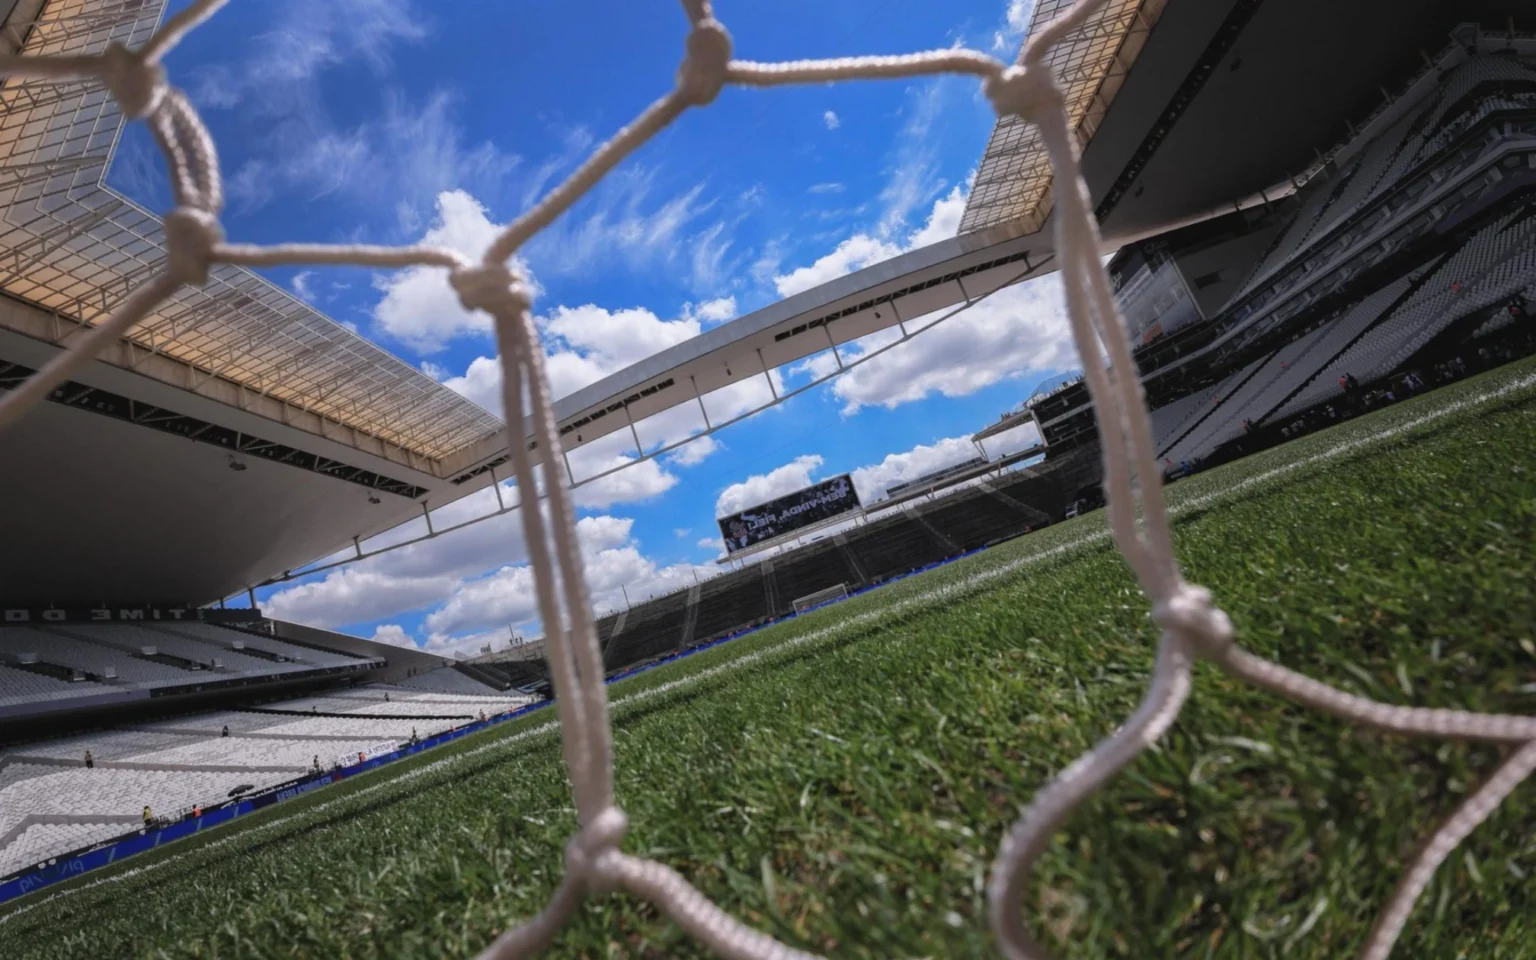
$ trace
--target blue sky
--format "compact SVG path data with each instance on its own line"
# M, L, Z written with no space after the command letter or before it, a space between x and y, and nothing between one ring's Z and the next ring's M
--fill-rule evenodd
M217 140L230 197L224 223L232 239L446 243L477 256L493 234L672 83L686 26L679 4L601 1L580 11L558 2L428 4L403 0L233 2L179 46L166 62L174 81L189 91ZM953 235L994 116L973 80L942 79L723 92L713 107L689 112L520 254L539 291L536 307L556 395L562 395L713 325L900 252ZM639 464L581 489L580 529L597 607L667 590L716 570L715 515L850 470L867 502L889 485L972 455L965 437L1075 362L1052 278L1005 292L836 380L675 454ZM260 595L270 614L396 642L458 650L517 629L537 633L516 515ZM740 57L763 60L911 51L960 43L1013 57L1030 4L1024 0L756 3L716 0ZM499 373L486 319L462 313L439 273L332 269L271 271L271 279L497 414ZM155 210L168 206L162 167L141 124L127 130L109 180ZM711 412L741 412L768 396L763 382L711 397ZM579 474L624 463L626 452L615 446L584 450ZM698 427L675 419L654 424L656 438L683 437ZM778 374L795 384L832 361L826 356ZM445 510L445 518L482 512L489 493Z

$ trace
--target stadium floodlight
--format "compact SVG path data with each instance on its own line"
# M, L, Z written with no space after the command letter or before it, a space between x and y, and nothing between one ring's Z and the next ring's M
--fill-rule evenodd
M1240 648L1231 622L1206 590L1184 581L1176 557L1142 389L1101 256L1102 241L1082 176L1067 100L1047 58L1064 40L1100 33L1107 0L1037 5L1030 38L1016 66L961 47L914 54L769 64L732 60L732 40L706 0L681 0L691 26L674 87L498 236L477 263L444 248L311 244L255 245L226 243L218 216L224 202L215 143L188 97L169 84L160 59L181 37L215 12L223 0L193 0L135 51L113 40L97 55L0 57L0 74L24 80L100 80L128 117L150 123L171 170L176 207L163 220L167 254L163 268L127 295L104 320L0 399L0 429L14 421L185 286L203 287L215 266L337 265L444 268L464 310L490 315L502 357L504 406L511 425L532 421L542 451L560 450L543 349L531 316L534 292L511 258L623 160L691 108L712 104L726 84L757 87L955 74L978 78L997 114L1031 128L1043 143L1052 178L1057 253L1073 339L1080 358L1105 356L1107 363L1082 363L1102 441L1108 519L1114 542L1137 577L1162 633L1143 702L1120 728L1044 786L1001 843L987 886L989 920L999 946L1011 960L1041 960L1050 954L1033 939L1023 915L1027 877L1066 818L1169 730L1192 691L1194 664L1203 658L1246 683L1334 716L1388 733L1499 742L1512 748L1498 770L1442 824L1413 861L1362 947L1366 960L1385 959L1438 866L1536 767L1536 718L1392 706L1335 689ZM567 477L548 455L536 464L527 443L510 444L516 484L521 490L547 489L549 509L525 512L527 544L579 826L566 849L566 874L545 911L494 941L486 958L524 958L547 947L590 898L621 890L651 902L708 949L733 960L808 957L734 920L669 866L621 850L629 822L614 797L613 742L604 678Z

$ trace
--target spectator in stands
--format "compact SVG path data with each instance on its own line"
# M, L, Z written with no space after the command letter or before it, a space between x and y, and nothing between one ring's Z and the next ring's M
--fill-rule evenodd
M414 744L418 742L418 737L417 730L413 725L411 732L410 742Z
M488 719L483 709L479 713L479 721L483 723Z
M94 769L94 760L91 752L88 748L84 754L84 762L87 769Z
M221 738L226 738L230 736L229 726L224 725L221 732Z
M151 827L153 822L152 812L150 806L145 805L143 809L143 818L144 826L147 828Z
M313 772L317 773L321 772L321 767L318 755L314 755L312 763L313 765Z
M201 805L195 803L192 808L192 815L193 819L200 819L202 812Z
M384 697L385 702L390 702L390 696L388 692L386 690Z
M358 754L358 763L361 764L365 762L366 757L364 752L360 751Z

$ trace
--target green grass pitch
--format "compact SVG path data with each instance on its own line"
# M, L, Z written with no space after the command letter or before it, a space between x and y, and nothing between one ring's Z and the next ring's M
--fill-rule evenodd
M1040 784L1128 716L1144 688L1155 639L1146 604L1095 513L613 686L617 793L633 824L624 848L672 864L732 914L796 946L852 957L992 956L983 884L1000 836ZM1171 486L1179 557L1190 580L1210 586L1249 648L1328 682L1393 703L1531 713L1536 706L1536 366L1527 361ZM1382 737L1284 703L1200 666L1192 699L1171 733L1072 818L1042 863L1025 904L1041 937L1064 957L1339 957L1353 954L1417 845L1502 755L1496 747ZM547 711L0 908L0 957L460 957L476 953L509 924L538 910L557 882L575 815ZM1527 783L1438 871L1393 955L1402 958L1536 958L1536 784ZM555 956L692 956L702 953L650 906L622 895L593 902L554 945Z

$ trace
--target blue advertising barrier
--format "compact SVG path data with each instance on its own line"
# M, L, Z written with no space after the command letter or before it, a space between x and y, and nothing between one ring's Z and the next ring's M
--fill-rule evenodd
M28 869L0 879L0 904L181 838L197 833L266 807L304 795L332 784L502 723L513 721L550 705L551 701L543 701L491 718L431 736L354 765L288 781L239 800L218 805L196 817L155 828L142 829L110 841L55 857ZM702 652L845 599L841 598L712 640L708 642L608 678L604 683L611 684ZM848 595L858 596L989 549L983 547L862 588Z

